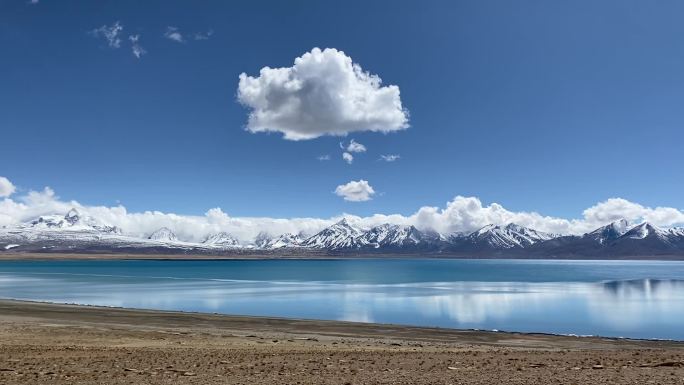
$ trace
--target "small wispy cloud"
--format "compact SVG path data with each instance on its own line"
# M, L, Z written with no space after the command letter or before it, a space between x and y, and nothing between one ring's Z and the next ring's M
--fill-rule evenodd
M180 43L186 42L184 37L178 28L173 26L168 26L166 32L165 31L164 35L167 39Z
M400 159L400 155L390 154L386 155L381 155L379 160L381 160L387 162L393 162Z
M103 38L107 41L109 48L120 48L121 44L121 40L120 35L123 30L123 26L118 21L110 26L104 25L91 31L90 30L90 34L97 38Z
M367 151L366 147L362 144L357 142L352 138L348 145L343 142L339 142L339 146L343 151L342 156L343 160L349 164L352 164L354 160L354 156L353 153L362 153Z
M208 30L208 31L204 33L200 32L195 33L193 36L194 36L194 40L208 40L214 33L214 31L212 30Z
M37 5L39 2L39 0L29 0L28 3L29 4L33 5Z
M131 35L130 34L129 39L131 43L131 47L133 55L139 60L142 56L146 54L147 52L139 43L140 35Z
M319 156L316 158L320 161L329 161L331 159L330 155L326 154L324 155Z

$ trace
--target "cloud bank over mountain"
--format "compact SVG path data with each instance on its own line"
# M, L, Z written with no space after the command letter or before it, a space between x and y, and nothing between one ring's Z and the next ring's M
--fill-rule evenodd
M287 140L304 140L317 138L325 135L344 136L352 132L367 131L387 133L408 128L408 111L402 107L399 87L395 85L383 86L381 78L366 71L343 52L333 48L323 49L316 48L295 59L293 67L276 68L263 67L256 78L243 73L239 76L238 101L251 110L246 128L251 132L280 132Z
M667 227L684 223L684 211L670 207L648 207L619 198L608 199L584 210L581 218L569 219L547 216L534 212L516 212L508 210L498 203L484 205L478 198L458 196L445 204L444 208L424 206L411 215L391 214L377 214L366 217L343 214L329 218L279 218L257 217L232 217L220 208L209 209L204 215L189 216L156 211L130 212L123 206L92 206L59 198L52 189L47 187L41 191L30 191L22 195L7 196L0 200L0 227L29 221L41 215L56 214L66 214L70 209L74 208L107 224L121 228L125 234L143 237L163 227L171 229L179 238L190 241L199 241L208 235L226 231L241 240L250 240L263 231L275 236L286 233L311 235L345 217L351 223L365 228L386 223L405 225L413 225L422 230L433 230L446 234L457 232L471 232L489 224L501 224L514 223L546 232L560 234L581 234L623 217L631 223L638 223L645 220L657 225Z

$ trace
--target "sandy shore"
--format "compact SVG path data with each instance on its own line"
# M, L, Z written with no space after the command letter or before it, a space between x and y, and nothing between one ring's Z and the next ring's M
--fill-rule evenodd
M684 343L622 340L452 330L327 321L294 320L74 306L0 300L0 384L345 384L684 384Z

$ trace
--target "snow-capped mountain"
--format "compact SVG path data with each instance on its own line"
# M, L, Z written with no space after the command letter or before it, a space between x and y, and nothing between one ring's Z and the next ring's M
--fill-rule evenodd
M618 221L597 229L582 236L569 236L561 237L535 245L534 250L529 250L531 255L538 257L544 256L588 258L624 258L639 257L650 258L663 256L670 257L677 256L684 257L684 230L680 228L662 229L647 222L630 227L626 221Z
M647 222L645 222L639 225L638 225L627 231L623 234L625 238L630 239L638 239L636 240L644 239L653 238L661 240L667 242L669 242L672 235L670 231L664 230L658 227Z
M240 247L240 243L236 238L229 234L225 232L219 232L221 233L214 234L206 237L202 244L207 246L216 247L231 248Z
M151 234L146 239L165 242L178 242L178 238L173 231L166 227L162 227Z
M349 223L346 219L343 219L338 222L307 239L302 243L302 247L326 249L333 250L355 248L359 246L358 239L363 233L363 231Z
M425 246L436 245L440 240L439 234L432 234L419 231L415 226L404 226L388 224L384 224L374 227L359 236L356 243L360 247L372 247L377 249L384 248L414 248L418 246Z
M262 231L255 237L254 242L254 247L264 249L269 248L269 245L273 239L271 235L267 233Z
M684 236L681 229L663 229L650 223L645 222L632 228L627 231L610 245L612 249L621 254L627 253L631 251L637 251L657 253L664 253L684 248Z
M270 239L267 243L262 246L265 249L269 249L296 248L301 247L304 240L301 236L289 233L285 233L273 239Z
M597 242L602 245L609 243L616 240L623 235L629 230L629 224L625 219L621 219L599 228L585 235L586 238L593 240Z
M115 226L109 226L94 218L87 216L83 216L73 207L66 215L49 215L41 216L27 223L19 226L45 230L52 229L58 230L91 231L113 234L121 234L121 229Z
M151 239L123 235L121 229L115 226L109 225L89 216L81 215L76 209L72 209L64 215L44 215L25 223L0 229L0 246L6 247L11 245L10 249L16 251L37 251L41 252L56 251L60 252L113 251L139 252L160 251L175 247L177 242L179 249L193 249L191 247L174 240L175 236L167 234L163 231L156 232Z
M490 224L465 237L464 241L476 247L484 247L496 249L504 249L525 248L533 245L537 243L549 240L559 236L542 232L512 223L503 226Z
M273 237L263 232L254 239L241 242L229 233L222 232L209 235L200 243L179 239L170 228L163 227L146 237L127 235L119 228L82 214L73 209L63 215L44 215L22 224L0 228L0 252L97 252L213 254L230 253L270 253L277 255L343 254L384 253L391 254L412 253L459 257L559 258L684 258L684 228L664 229L646 222L631 227L626 220L619 220L580 236L558 236L511 223L503 225L488 225L469 234L452 234L445 236L435 232L422 230L412 226L385 224L363 229L344 219L309 237L287 233Z

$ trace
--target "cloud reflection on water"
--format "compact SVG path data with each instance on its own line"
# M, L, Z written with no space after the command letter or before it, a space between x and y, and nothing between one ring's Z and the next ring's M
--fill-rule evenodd
M233 314L329 319L365 322L383 322L431 326L624 336L684 339L684 332L678 330L684 315L684 280L631 280L590 283L557 282L551 283L491 282L433 282L379 285L309 282L272 282L188 279L150 279L142 277L76 277L5 274L0 274L0 296L11 298L124 307L213 312Z

